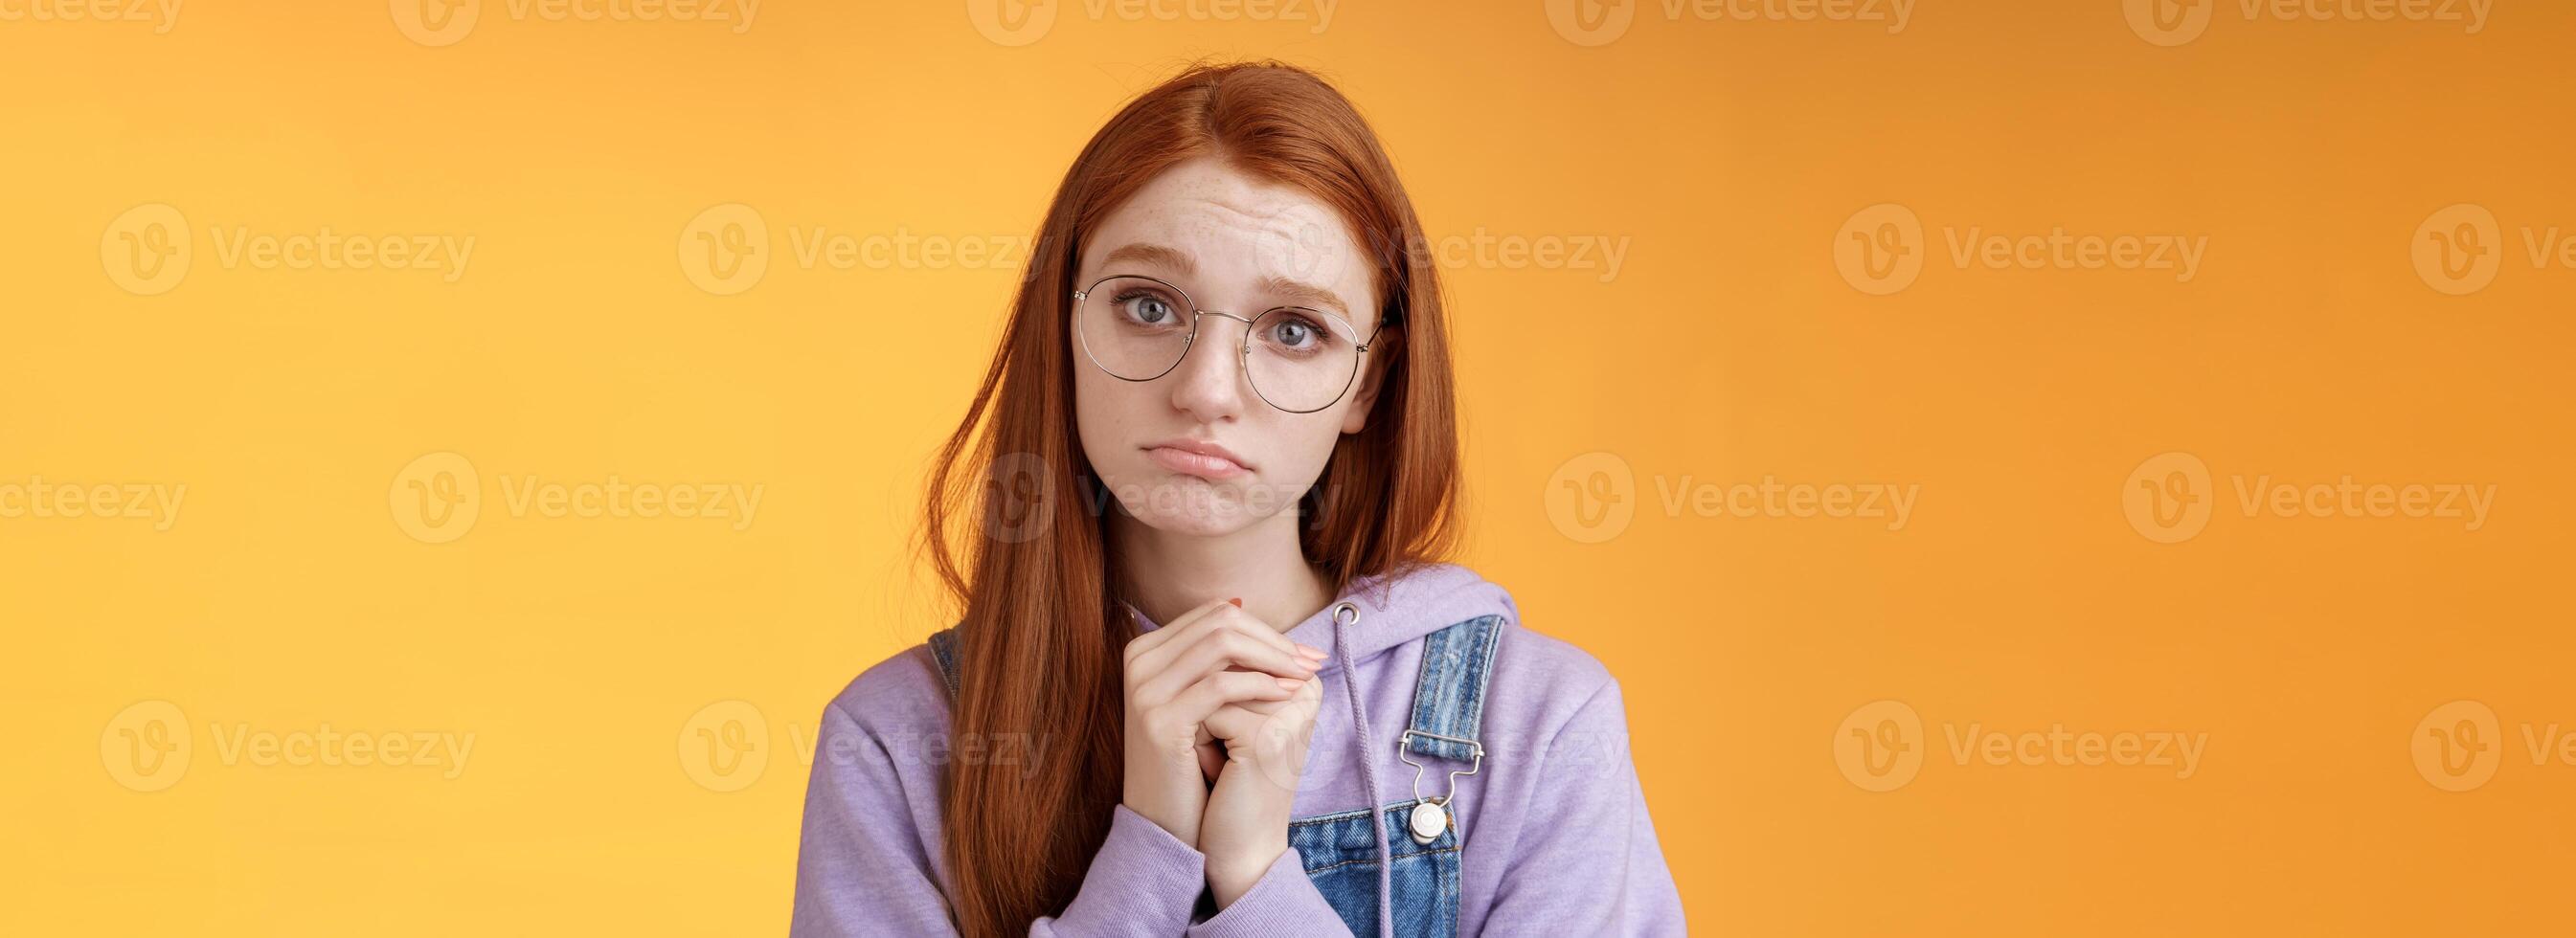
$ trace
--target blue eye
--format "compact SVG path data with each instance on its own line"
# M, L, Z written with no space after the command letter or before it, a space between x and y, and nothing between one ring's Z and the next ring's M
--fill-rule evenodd
M1272 339L1285 347L1298 348L1313 340L1313 328L1305 322L1294 319L1286 319L1272 329Z
M1132 291L1117 298L1116 303L1130 319L1140 324L1157 326L1168 325L1177 319L1176 311L1172 303L1162 296L1146 291Z
M1269 313L1258 324L1255 339L1277 354L1308 358L1342 346L1334 332L1308 314L1283 308Z

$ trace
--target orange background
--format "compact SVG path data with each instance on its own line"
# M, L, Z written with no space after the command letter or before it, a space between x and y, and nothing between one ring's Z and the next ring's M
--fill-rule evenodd
M2576 237L2567 118L2576 8L2503 3L2475 33L2460 23L2299 18L2222 1L2171 30L2132 26L2120 1L1914 4L1902 29L1738 1L1707 20L1657 4L1336 4L1330 23L1253 19L1236 7L1043 5L1011 33L988 5L767 2L741 33L722 23L563 18L485 1L462 33L423 33L420 7L197 1L166 23L0 19L9 298L0 308L0 692L18 729L0 759L14 812L0 933L773 933L785 928L813 718L848 678L942 623L903 549L925 463L989 356L1019 259L800 265L813 231L957 245L1026 237L1076 148L1123 101L1191 58L1274 56L1326 70L1376 121L1435 238L1627 245L1617 272L1459 249L1448 267L1465 421L1472 565L1515 592L1528 624L1595 652L1625 685L1639 770L1695 930L1718 934L2563 934L2576 761L2526 746L2576 729L2566 610L2572 268L2527 256L2526 236ZM474 237L460 272L228 264L218 239L334 233ZM2484 520L2245 512L2238 485L2338 483L2494 487ZM2196 271L1961 265L1955 238L2069 234L2206 239ZM517 485L605 483L760 488L749 519L561 516L510 504ZM1666 493L1763 482L1916 487L1908 519L1700 512ZM2198 734L2196 767L1959 759L1961 734ZM455 767L295 765L227 745L333 730L475 738ZM739 202L768 230L767 269L748 285L687 268L701 210ZM1847 219L1884 202L1912 213L1919 272L1903 284L1846 275ZM161 520L9 510L43 481L187 489ZM2428 218L2464 202L2493 216L2474 290L2418 267ZM2188 453L2205 528L2134 522L2150 456ZM163 204L186 220L190 266L154 284L127 253L171 234L115 228L130 208ZM1917 774L1892 777L1855 735L1890 713ZM473 501L470 531L430 522L420 492ZM2448 748L2463 713L2484 750Z

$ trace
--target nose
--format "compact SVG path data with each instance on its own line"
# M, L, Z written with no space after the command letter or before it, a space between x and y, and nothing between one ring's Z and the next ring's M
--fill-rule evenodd
M1242 415L1249 389L1239 353L1244 339L1234 330L1251 328L1245 318L1218 311L1201 310L1195 336L1180 363L1167 378L1172 384L1170 391L1173 406L1201 423L1215 423Z

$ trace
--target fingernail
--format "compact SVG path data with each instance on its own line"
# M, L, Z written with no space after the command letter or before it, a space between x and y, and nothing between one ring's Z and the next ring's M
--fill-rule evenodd
M1297 679L1282 677L1276 678L1277 682L1282 689L1286 691L1293 692L1297 690L1302 686L1303 682Z
M1309 646L1302 643L1295 643L1296 649L1302 654L1307 656L1320 658L1325 656L1324 650L1313 646Z
M1239 598L1230 598L1228 601L1238 608L1242 608L1242 600Z

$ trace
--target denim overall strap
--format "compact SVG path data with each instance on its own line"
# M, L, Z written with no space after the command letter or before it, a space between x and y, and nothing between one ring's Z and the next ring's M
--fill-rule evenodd
M932 634L927 642L937 662L951 701L955 701L959 692L959 673L957 628L951 627Z
M1487 615L1448 626L1427 636L1409 726L1399 743L1411 754L1463 762L1475 761L1482 756L1480 737L1482 709L1504 620L1502 615Z
M1411 783L1413 790L1395 800L1317 816L1290 819L1289 839L1311 881L1354 935L1396 934L1445 938L1457 935L1462 884L1463 833L1451 804L1457 775L1471 774L1470 764L1480 765L1482 709L1505 616L1489 615L1452 624L1425 637L1410 719L1398 742L1399 759L1426 775L1435 764L1450 772L1451 782L1440 791L1423 792L1419 773ZM1365 785L1372 799L1379 797L1374 785Z

